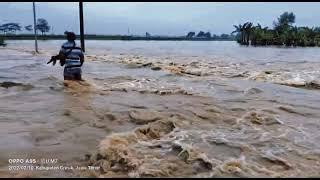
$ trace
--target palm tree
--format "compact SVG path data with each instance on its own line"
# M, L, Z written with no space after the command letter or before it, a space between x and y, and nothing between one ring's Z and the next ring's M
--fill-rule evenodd
M247 22L243 25L244 29L245 39L244 43L247 45L249 45L250 35L252 31L252 25L253 25L251 22Z
M237 41L241 44L243 44L248 45L249 43L249 38L251 30L252 24L253 23L247 22L242 25L240 23L238 26L234 25L234 26L236 30L231 33L231 34L238 33L240 35L240 39Z
M250 37L251 45L254 45L261 44L262 34L263 36L262 28L260 24L258 24L258 25L251 28L251 35Z
M263 28L258 22L257 26L253 26L252 25L250 33L251 31L250 37L251 45L266 45L271 43L273 36L272 32L267 28L269 27L265 27Z
M274 23L274 28L270 29L267 27L262 27L259 23L255 27L251 22L247 22L243 24L234 25L235 29L232 33L238 33L238 43L242 45L277 45L284 46L282 45L291 46L320 46L320 27L311 27L313 28L305 27L301 27L293 26L293 23L295 23L295 15L292 13L285 12L277 19L278 21Z
M243 31L244 29L242 25L240 23L238 26L235 25L233 26L237 29L230 34L232 34L236 33L240 36L240 40L239 38L238 41L241 45L244 41L244 35Z

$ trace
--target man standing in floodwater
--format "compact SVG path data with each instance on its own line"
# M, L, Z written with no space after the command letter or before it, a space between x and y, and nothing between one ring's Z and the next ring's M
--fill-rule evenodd
M56 60L60 60L60 64L61 66L65 65L64 72L64 80L82 80L82 75L81 77L82 72L81 68L84 62L84 55L82 49L75 44L76 37L75 33L71 32L65 32L68 41L62 44L59 54L56 56L52 56L51 60L46 64L53 62L53 66L54 64L55 66Z

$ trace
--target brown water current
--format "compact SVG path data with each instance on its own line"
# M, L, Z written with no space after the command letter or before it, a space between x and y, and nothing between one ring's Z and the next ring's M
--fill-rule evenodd
M316 49L252 48L237 47L233 42L217 42L202 45L198 42L164 42L88 41L83 74L84 82L63 81L63 67L46 65L49 57L57 52L61 41L40 41L40 54L33 54L33 41L8 41L8 46L0 49L0 136L0 177L7 177L320 177L320 80L320 53ZM98 167L97 169L19 170L9 170L9 159L38 159L32 166L61 166ZM58 160L53 164L41 162L42 158Z

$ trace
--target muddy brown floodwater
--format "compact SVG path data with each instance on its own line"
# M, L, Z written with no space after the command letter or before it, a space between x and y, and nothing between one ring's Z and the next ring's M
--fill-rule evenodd
M58 65L53 67L46 64L47 60L57 52L62 41L40 41L41 54L33 54L33 41L8 41L8 46L0 49L0 177L7 177L320 177L320 82L320 51L316 48L280 48L276 47L254 48L237 46L234 42L149 42L103 41L87 41L86 61L83 69L85 82L63 81L63 69ZM35 169L37 167L71 167L75 169ZM25 163L12 163L12 159L22 159ZM26 162L27 159L37 159L34 163ZM97 168L91 170L88 166Z

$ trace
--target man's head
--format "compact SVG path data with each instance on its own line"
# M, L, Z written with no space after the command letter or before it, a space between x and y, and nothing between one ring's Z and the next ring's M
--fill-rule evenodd
M76 40L76 36L75 33L71 32L67 32L66 30L65 34L67 38L68 41L72 41Z

